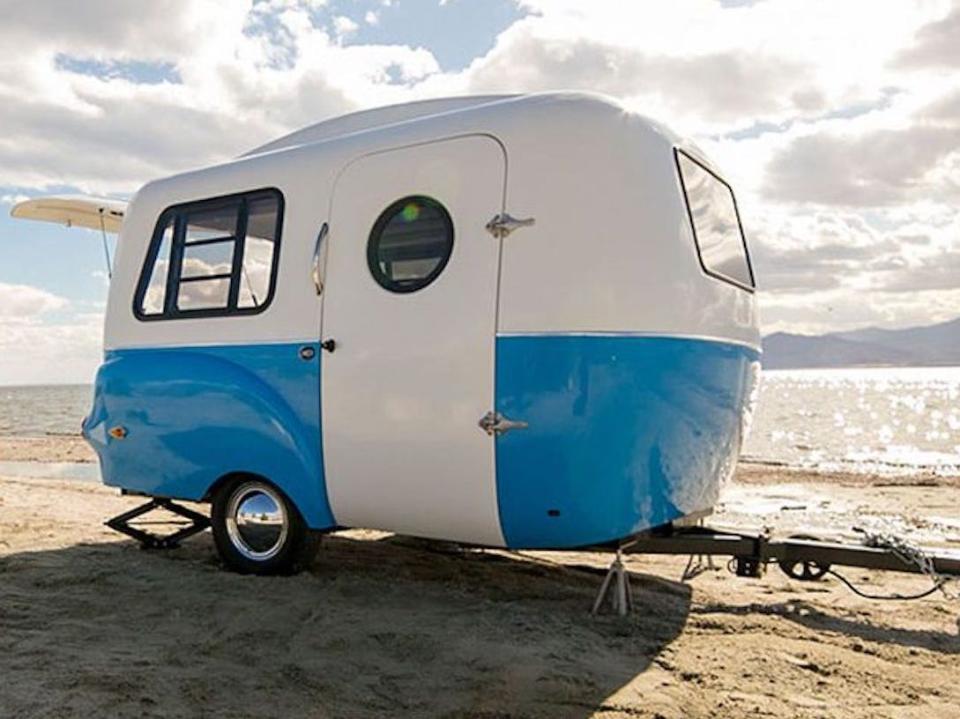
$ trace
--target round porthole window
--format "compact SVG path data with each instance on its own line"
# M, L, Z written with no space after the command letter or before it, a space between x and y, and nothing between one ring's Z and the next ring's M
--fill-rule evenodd
M454 234L452 221L446 209L434 199L423 196L408 196L393 203L381 213L372 229L367 246L367 258L370 271L379 285L392 292L407 293L422 289L435 280L442 272L452 254Z

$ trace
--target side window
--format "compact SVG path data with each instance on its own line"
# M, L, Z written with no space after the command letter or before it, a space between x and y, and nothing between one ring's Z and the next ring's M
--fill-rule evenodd
M246 229L246 238L242 263L242 280L238 301L241 308L259 307L269 295L273 268L273 263L279 237L278 210L275 198L269 197L262 197L249 201Z
M170 263L170 256L173 236L174 220L173 216L161 217L161 221L158 225L159 239L159 244L155 259L152 264L148 281L144 288L140 303L140 313L144 316L157 316L162 315L164 308L164 302Z
M170 319L184 317L250 314L262 311L273 297L283 209L282 195L277 190L263 190L175 206L163 211L157 225L138 288L134 306L135 315L141 319Z
M682 151L676 150L676 160L701 264L706 273L749 290L756 286L734 196L731 188L726 182Z
M422 196L409 196L396 201L384 210L375 223L368 240L367 252L368 266L373 277L379 285L391 292L408 293L422 289L434 281L442 272L452 254L454 237L453 224L448 211L436 200Z

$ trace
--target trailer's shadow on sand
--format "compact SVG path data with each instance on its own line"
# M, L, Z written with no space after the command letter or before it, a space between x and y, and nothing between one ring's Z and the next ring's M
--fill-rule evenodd
M398 540L364 541L339 537L328 538L311 572L292 578L242 577L218 569L209 537L202 537L171 553L142 552L129 542L83 545L59 550L13 554L0 558L0 669L5 687L0 694L12 715L109 716L437 716L466 717L585 716L618 706L616 693L641 674L682 629L689 614L690 592L687 586L644 575L633 575L634 596L639 609L629 618L591 617L588 612L601 578L596 575L528 560L473 552L458 556Z

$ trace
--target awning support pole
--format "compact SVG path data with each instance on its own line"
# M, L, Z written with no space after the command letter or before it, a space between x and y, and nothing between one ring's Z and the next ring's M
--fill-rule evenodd
M105 208L101 206L98 211L104 252L108 277L109 280L112 280L112 262L109 250L109 246L105 226L104 216Z

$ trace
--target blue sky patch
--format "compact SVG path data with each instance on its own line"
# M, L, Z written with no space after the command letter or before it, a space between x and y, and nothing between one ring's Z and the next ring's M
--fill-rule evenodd
M178 71L173 63L155 62L132 60L106 60L75 57L59 53L55 58L55 65L58 70L97 77L103 79L122 79L141 84L180 83L181 79Z
M107 285L101 274L106 272L102 246L102 236L98 231L67 227L47 222L29 222L12 218L10 212L12 205L10 199L22 196L31 197L61 194L88 194L74 187L58 186L39 191L12 187L0 187L0 230L0 236L3 240L3 261L0 265L0 283L23 284L39 287L77 303L106 301ZM115 252L116 236L107 234L112 256Z
M493 47L496 37L513 23L527 15L513 0L452 0L442 3L437 0L395 0L389 5L385 5L379 0L334 0L316 12L314 21L317 25L329 27L332 36L332 21L335 16L346 16L358 25L357 31L344 38L344 45L405 45L425 48L434 55L443 72L456 71L467 67L475 58L483 56ZM367 22L367 13L375 13L376 23Z

